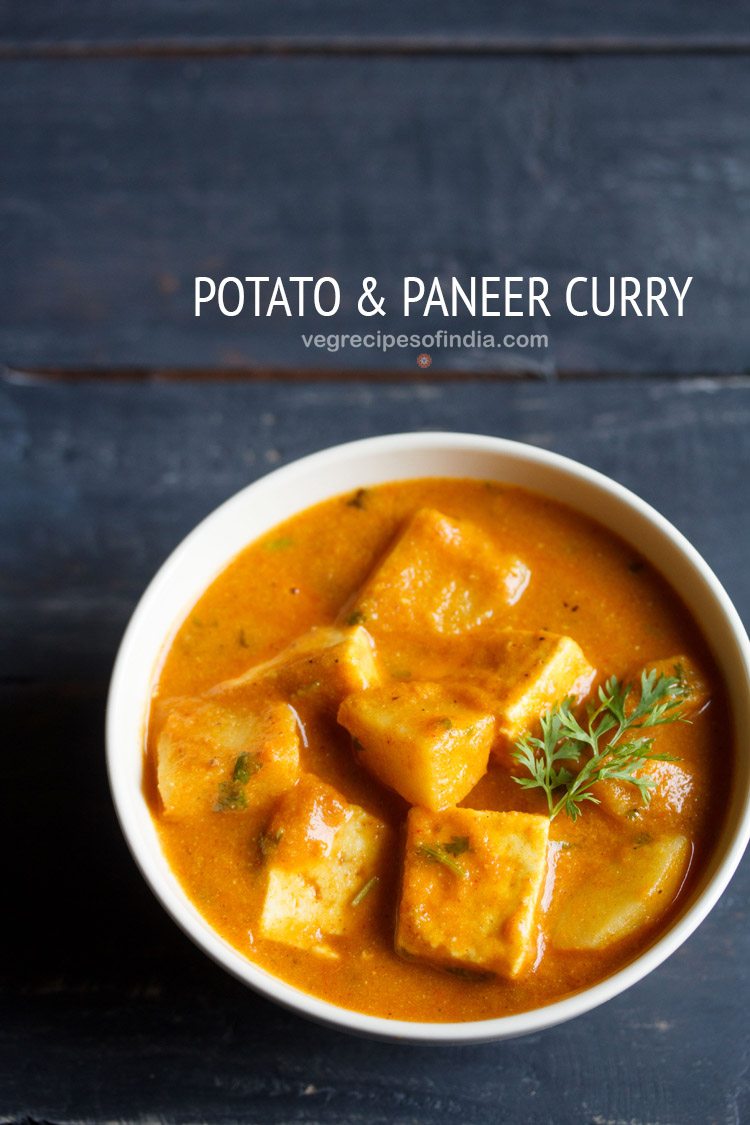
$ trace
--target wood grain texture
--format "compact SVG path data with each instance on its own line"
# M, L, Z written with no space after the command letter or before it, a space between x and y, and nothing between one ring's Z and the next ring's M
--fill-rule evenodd
M4 247L0 294L0 358L14 366L396 369L413 367L418 349L391 352L305 350L301 332L372 328L355 311L362 277L376 275L389 301L399 303L402 275L545 274L558 295L571 274L695 275L683 319L573 319L553 299L551 319L536 320L532 329L550 334L547 350L433 350L434 371L687 373L744 371L750 352L750 327L743 304L750 280L746 250L750 201L750 58L370 58L95 59L4 62L0 92L0 139L5 187L0 203L0 238ZM193 316L193 278L249 274L335 274L347 295L337 320ZM445 326L433 318L422 325L393 313L378 326L393 332ZM473 322L461 318L449 326L465 333ZM502 331L530 325L499 321Z
M585 0L558 0L531 7L522 0L508 0L500 5L492 0L464 0L459 4L444 1L403 4L397 0L384 0L376 6L344 0L290 0L282 4L269 0L129 0L103 2L76 0L53 4L41 0L5 0L0 9L3 41L24 42L85 40L91 42L119 40L134 43L145 38L234 39L244 37L355 38L412 37L419 42L445 36L457 40L482 37L522 38L614 36L669 37L686 42L697 35L747 35L747 10L739 0L726 0L712 5L703 0L660 0L656 2L617 0L602 5Z
M747 621L750 609L746 483L750 464L750 379L516 385L383 385L81 382L72 386L9 380L0 383L0 619L0 726L4 733L4 825L14 846L3 851L6 912L0 966L0 1119L7 1121L219 1122L396 1125L486 1125L498 1121L580 1125L621 1122L656 1125L740 1124L750 1116L750 1044L746 1008L750 976L750 864L744 866L714 912L685 946L646 981L598 1011L561 1028L516 1042L466 1048L405 1048L362 1041L316 1027L267 1003L223 974L184 938L147 891L118 831L105 782L102 741L105 679L126 617L156 565L197 520L233 491L278 464L333 442L397 429L452 428L516 437L580 458L634 488L676 522L713 564Z

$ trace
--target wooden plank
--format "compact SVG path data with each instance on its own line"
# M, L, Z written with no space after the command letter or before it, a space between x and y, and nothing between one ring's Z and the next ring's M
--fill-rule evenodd
M285 4L264 0L246 4L233 0L122 0L118 3L80 0L74 4L54 5L42 0L25 0L22 5L8 0L3 7L3 41L25 44L82 40L92 43L114 41L137 43L146 39L225 40L274 38L376 40L412 37L419 42L445 37L454 42L492 38L508 40L624 36L648 40L654 37L688 42L696 36L748 35L747 10L739 0L726 0L718 5L702 0L662 0L658 2L615 0L604 5L585 0L562 0L532 8L521 0L507 0L502 5L489 0L464 0L460 5L445 1L408 4L387 0L375 6L334 0L311 4L306 0L289 0Z
M745 493L750 470L750 378L719 382L654 380L553 384L337 384L101 382L0 384L0 479L13 484L0 492L0 676L61 678L105 676L130 610L158 565L199 519L237 489L276 466L332 443L383 432L429 428L490 432L558 450L597 467L643 495L684 531L715 567L746 620L750 620L750 577L746 556L750 519Z
M398 310L403 275L545 274L552 285L551 318L537 317L531 330L549 335L547 349L432 349L434 371L725 372L743 370L750 347L750 323L743 310L750 274L745 248L750 187L750 57L689 59L350 59L102 60L5 63L0 91L0 145L5 154L0 230L4 245L0 355L13 366L150 367L409 369L422 348L330 351L304 347L301 333L371 329L355 309L362 277L376 275L392 311L378 326L393 333L446 326L444 320L403 320ZM346 296L336 321L318 318L192 316L194 276L295 275L336 275ZM572 275L695 275L684 318L573 318L561 308L565 280ZM467 317L447 324L463 334L478 325ZM529 322L496 321L504 333Z

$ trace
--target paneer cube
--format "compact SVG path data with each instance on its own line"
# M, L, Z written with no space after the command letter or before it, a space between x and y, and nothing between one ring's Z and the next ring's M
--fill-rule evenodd
M683 835L667 835L653 838L645 832L634 835L631 843L618 846L605 864L601 855L589 856L573 848L559 857L556 880L564 889L559 896L554 896L548 918L549 941L558 949L584 951L602 949L655 922L665 914L674 900L684 880L690 860L691 848L689 841Z
M179 699L170 709L156 744L157 781L165 813L174 818L203 813L212 809L217 811L261 808L295 783L299 772L299 733L297 716L292 707L284 703L272 703L254 711L238 706L230 706L206 697Z
M330 627L314 628L296 640L271 660L250 669L241 676L218 685L213 694L232 697L253 694L259 688L271 686L292 702L299 697L319 702L322 707L335 713L342 699L353 692L366 689L380 681L374 643L366 629L359 626L342 629Z
M523 595L530 578L529 568L512 553L499 550L480 529L468 522L454 520L433 509L426 508L417 511L361 592L353 610L373 632L400 633L404 631L420 635L452 634L473 629L499 618Z
M333 788L308 773L282 798L260 840L261 853L264 857L265 894L259 932L265 938L326 956L337 956L330 939L359 931L378 900L378 889L372 882L381 870L389 833L387 826L358 806L351 804Z
M490 748L494 739L495 720L490 712L466 705L449 686L431 683L407 682L382 686L348 696L339 708L338 721L354 736L358 761L410 803L437 811L456 804L470 791L486 771Z
M500 760L511 765L513 745L523 735L538 728L540 716L567 697L579 702L589 691L596 671L588 662L578 644L571 637L542 632L507 630L477 636L470 655L470 662L453 677L465 689L466 697L491 710L497 717L496 741L493 749Z
M439 968L460 972L490 973L509 978L518 978L532 964L537 944L537 910L545 877L549 818L517 812L498 812L452 809L438 814L415 808L408 815L402 889L397 926L396 951Z
M676 677L681 683L684 693L680 706L680 711L684 718L689 718L704 709L710 698L710 692L707 682L692 660L682 654L650 662L643 668L638 670L632 677L636 685L639 685L642 671L655 672L657 677L664 676ZM634 699L639 698L640 692L635 692Z

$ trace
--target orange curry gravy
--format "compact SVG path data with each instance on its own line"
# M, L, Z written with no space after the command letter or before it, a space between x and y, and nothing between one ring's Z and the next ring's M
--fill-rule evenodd
M499 1016L547 1004L613 973L653 942L685 898L707 860L720 827L730 781L732 732L723 686L696 624L666 581L638 556L637 551L591 520L558 503L519 488L472 480L433 479L394 483L335 498L300 513L246 548L207 590L177 632L160 670L149 729L145 784L165 853L187 894L218 933L250 959L299 988L344 1007L384 1017L430 1021L465 1021ZM301 765L395 828L391 869L371 894L357 936L341 944L334 972L330 959L257 936L262 890L261 865L256 844L260 829L250 810L171 820L163 814L155 782L154 754L161 716L171 698L199 694L271 657L312 626L333 624L406 521L421 506L476 524L502 550L513 550L531 569L529 588L498 624L502 628L544 630L572 636L602 677L680 653L696 663L708 684L712 702L689 723L668 727L669 749L692 773L697 794L677 826L692 843L691 869L671 910L654 924L598 952L561 952L540 940L536 965L519 980L471 980L400 958L394 951L401 841L407 804L358 765L346 730L297 706L308 736ZM574 872L578 857L612 846L613 838L626 847L638 848L644 825L587 804L575 825L562 813L551 824L551 841L569 843L565 865L558 864L552 898L565 894L565 872ZM492 758L488 773L460 804L468 808L546 813L541 791L524 792ZM419 677L419 655L415 652L410 674Z

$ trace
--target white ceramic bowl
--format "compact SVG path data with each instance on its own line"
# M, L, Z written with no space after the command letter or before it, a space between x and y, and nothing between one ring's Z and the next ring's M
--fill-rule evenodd
M423 433L385 436L338 446L283 467L239 492L206 518L176 549L156 575L137 606L122 641L112 677L107 710L107 752L110 783L121 826L142 873L166 909L194 942L230 973L268 997L307 1016L336 1027L389 1040L432 1042L476 1042L512 1037L543 1029L592 1009L642 979L685 941L715 904L740 861L750 833L750 755L744 734L739 739L732 797L724 829L713 858L688 904L656 943L615 975L570 997L529 1012L481 1021L454 1023L419 1023L379 1018L350 1011L304 993L248 961L213 930L184 893L166 861L142 791L142 750L149 697L161 656L188 611L209 584L241 549L279 522L308 506L352 488L402 479L436 476L494 479L528 487L570 505L619 533L671 581L699 622L727 682L736 732L750 731L750 645L738 615L717 578L689 542L659 514L632 493L601 474L559 455L507 440L465 434Z

